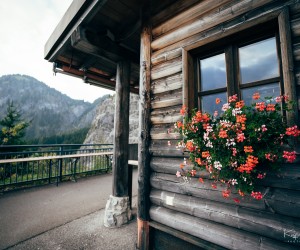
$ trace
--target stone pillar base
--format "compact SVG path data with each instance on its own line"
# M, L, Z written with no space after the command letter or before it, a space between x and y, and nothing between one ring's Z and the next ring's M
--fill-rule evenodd
M119 227L124 224L129 223L127 222L131 220L131 212L129 200L129 197L117 197L110 195L110 197L106 204L104 219L104 226L112 228Z

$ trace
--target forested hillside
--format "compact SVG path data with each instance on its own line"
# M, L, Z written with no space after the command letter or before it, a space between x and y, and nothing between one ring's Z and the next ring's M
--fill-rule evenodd
M46 139L52 136L52 139L62 141L62 138L68 133L69 137L76 136L76 133L81 134L82 139L90 127L96 111L97 106L110 96L105 96L96 100L93 104L79 100L75 100L65 95L30 76L22 75L6 75L1 77L0 78L0 118L5 115L7 104L12 101L17 108L22 112L23 120L30 121L30 125L27 129L25 139L28 141L32 141L39 143L50 142Z

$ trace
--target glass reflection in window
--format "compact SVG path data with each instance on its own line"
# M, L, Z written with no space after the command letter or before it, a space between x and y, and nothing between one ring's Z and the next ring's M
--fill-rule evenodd
M279 76L279 70L275 38L274 37L243 47L239 48L239 60L241 76L242 80L242 84L257 81L271 78Z
M201 91L203 91L221 88L226 86L226 73L225 54L224 53L204 59L200 60L201 83Z
M270 97L274 98L278 96L280 96L280 88L279 83L273 83L267 85L257 86L241 90L242 98L245 102L246 105L250 105L253 103L259 102L266 101L265 97ZM257 91L260 95L260 99L258 100L253 100L252 97L254 93L257 93ZM273 98L273 102L275 101Z
M223 93L220 93L204 96L201 97L201 102L202 112L206 112L212 115L213 115L216 110L220 115L221 109L224 103L227 103L227 96L226 92L221 92ZM216 104L216 98L220 98L221 102L218 104Z

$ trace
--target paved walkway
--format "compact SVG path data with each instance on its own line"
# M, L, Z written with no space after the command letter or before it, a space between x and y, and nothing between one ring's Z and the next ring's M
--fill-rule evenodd
M134 249L137 234L136 229L136 198L133 199L133 208L134 218L131 223L118 229L108 229L103 226L103 220L105 204L112 190L112 174L103 175L80 179L76 182L66 182L62 183L57 187L54 185L9 192L0 195L0 249L95 249ZM137 196L137 170L135 169L133 175L133 196Z

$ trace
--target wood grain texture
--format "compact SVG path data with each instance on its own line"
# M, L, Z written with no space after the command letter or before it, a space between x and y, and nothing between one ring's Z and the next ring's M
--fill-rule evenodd
M115 109L114 128L115 132L114 137L113 172L113 196L118 197L123 197L128 196L128 146L129 138L129 107L130 95L129 97L130 89L130 61L123 61L118 63L117 70L116 88Z
M153 204L194 216L195 217L212 221L239 229L281 241L287 241L287 237L286 232L292 232L299 235L300 233L300 219L296 219L292 217L269 213L243 207L236 205L231 205L183 195L157 190L151 190L150 199ZM291 244L300 246L300 242L295 240Z
M245 13L254 9L262 6L268 3L272 2L272 0L262 0L258 1L248 0L243 0L237 2L233 0L231 5L226 6L227 8L213 12L199 19L182 26L165 35L158 38L151 43L151 48L155 51L163 48L186 38L213 27L219 24L227 21Z
M199 183L198 178L192 178L186 183L182 178L178 178L174 175L170 175L161 173L156 173L151 176L151 186L157 189L196 197L228 204L235 204L234 199L223 199L221 192L227 187L218 184L216 189L212 188L213 180L205 180L204 183ZM263 200L253 200L249 198L241 200L241 205L246 207L290 216L298 218L300 217L299 211L300 207L300 191L275 188L265 188L261 187L260 190L264 195ZM232 191L232 198L242 198L237 194Z
M150 216L152 220L189 234L200 238L229 249L246 249L244 250L262 249L266 250L267 249L271 250L275 249L279 250L280 249L298 249L298 247L293 245L275 240L252 233L247 232L207 220L198 218L172 210L165 208L157 206L152 206L150 210Z

